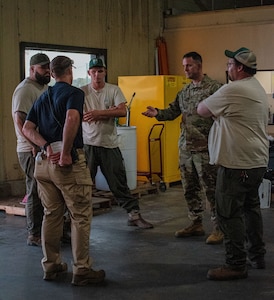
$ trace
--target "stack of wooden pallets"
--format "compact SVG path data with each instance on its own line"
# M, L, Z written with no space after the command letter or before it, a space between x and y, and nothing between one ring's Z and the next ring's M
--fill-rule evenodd
M113 195L110 191L104 191L98 190L93 186L92 193L92 198L93 214L96 215L110 210L112 206L116 204L115 199ZM21 216L25 216L25 205L21 204L23 196L21 197L11 197L3 199L0 199L0 211L4 211L8 214ZM131 193L135 198L140 198L145 195L159 192L157 186L152 185L149 183L139 183L136 189L132 190Z

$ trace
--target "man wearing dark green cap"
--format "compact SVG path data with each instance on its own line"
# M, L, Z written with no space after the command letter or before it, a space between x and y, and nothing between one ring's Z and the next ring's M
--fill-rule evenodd
M41 227L43 215L43 208L37 193L37 186L36 181L33 176L35 161L35 156L39 150L34 144L33 144L23 135L22 130L27 114L34 103L43 92L47 89L47 85L50 81L50 71L49 66L50 60L46 54L38 53L31 57L30 62L29 77L23 80L16 88L13 94L12 101L12 114L17 140L17 154L20 165L26 176L26 190L27 196L26 211L27 227L28 233L27 244L31 246L41 246Z
M86 153L88 165L90 169L92 179L95 180L98 166L100 166L102 172L106 179L110 189L114 195L117 201L128 213L128 226L136 226L143 229L153 228L152 224L143 219L140 213L139 200L132 196L127 183L126 172L121 152L118 145L118 140L117 131L115 123L115 118L126 116L127 111L125 106L126 100L122 92L118 86L105 82L106 72L107 74L105 63L99 58L90 59L88 73L91 78L91 83L81 88L85 93L85 100L83 120L83 130L84 148Z
M258 191L268 164L269 146L266 130L268 122L268 101L267 96L263 88L255 77L257 66L255 54L247 48L242 47L234 52L226 49L225 54L228 58L227 67L228 76L231 82L225 85L212 95L200 103L197 109L198 114L205 117L213 117L215 121L210 131L208 144L211 164L219 166L217 174L216 193L216 208L219 225L224 233L224 240L226 252L225 266L208 270L207 278L213 280L223 280L240 279L248 277L247 264L254 268L259 269L265 268L265 246L263 240L263 226Z

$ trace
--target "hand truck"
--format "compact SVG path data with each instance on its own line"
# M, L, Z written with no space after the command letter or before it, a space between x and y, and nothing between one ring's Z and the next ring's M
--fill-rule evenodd
M155 176L159 178L159 187L160 191L165 192L166 190L166 185L164 181L163 180L163 173L162 152L162 145L161 136L164 128L164 124L160 123L156 124L154 124L150 130L148 137L148 143L149 165L149 172L141 171L137 171L137 176L143 176L147 178L152 185L156 185L155 181L154 180ZM158 150L158 155L156 152L157 149L152 145L156 143L157 143L159 147ZM156 162L157 160L156 155L159 159L159 162L157 166ZM152 171L155 170L156 168L156 171Z

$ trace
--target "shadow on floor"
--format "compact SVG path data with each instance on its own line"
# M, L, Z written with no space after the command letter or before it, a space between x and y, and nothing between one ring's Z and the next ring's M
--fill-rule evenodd
M155 225L155 229L145 230L126 226L127 215L121 208L114 206L111 211L95 216L92 221L92 228L90 242L90 253L94 261L93 267L97 269L101 268L105 270L107 275L106 282L101 285L91 285L83 287L77 287L71 286L71 250L69 245L62 245L63 260L69 264L69 272L54 282L46 282L42 280L42 270L40 262L42 257L41 248L31 247L26 245L25 217L13 216L0 211L0 300L30 300L34 299L45 300L51 299L82 300L89 299L108 300L141 300L222 299L274 299L274 262L272 258L274 254L274 232L273 227L274 221L273 208L262 209L265 231L265 240L267 249L266 262L268 267L264 270L250 270L248 279L222 282L207 281L206 274L208 269L224 263L224 250L223 245L205 245L205 237L192 237L184 239L174 238L174 232L188 224L186 204L182 198L182 188L175 186L162 193L144 196L139 200L143 216ZM209 212L205 210L204 225L208 235L211 230L211 224L209 218Z

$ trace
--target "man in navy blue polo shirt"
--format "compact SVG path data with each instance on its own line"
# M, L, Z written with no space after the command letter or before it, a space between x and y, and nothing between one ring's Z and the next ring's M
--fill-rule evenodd
M23 128L24 135L43 150L36 156L35 177L38 183L38 189L44 208L44 216L42 228L42 247L44 256L42 260L42 265L44 272L44 280L54 280L61 273L67 271L67 264L62 261L60 251L60 240L63 230L63 216L66 206L69 212L71 220L71 242L73 258L73 275L72 284L79 285L102 282L106 273L102 270L96 271L91 268L91 260L89 254L89 247L90 225L92 216L91 195L91 189L92 183L89 171L86 164L83 148L82 128L82 121L84 98L83 91L71 85L73 78L72 67L73 61L65 56L58 56L52 60L50 66L52 76L56 79L56 84L46 92L42 94L32 107L28 115Z

